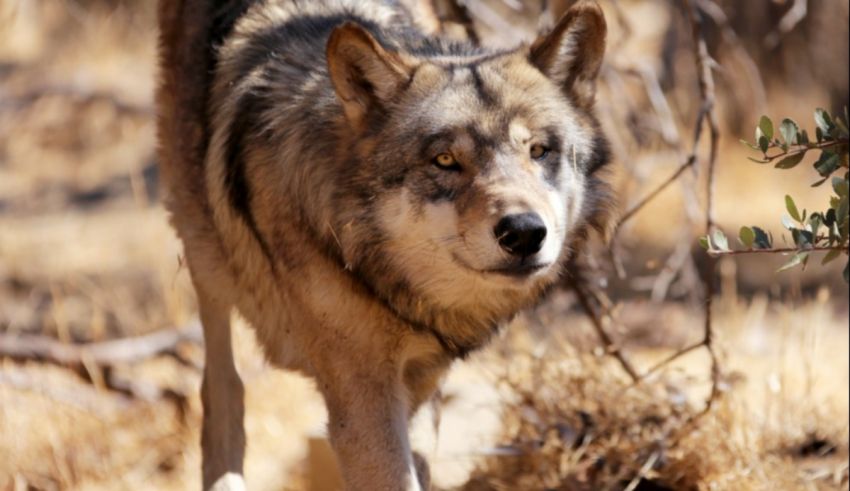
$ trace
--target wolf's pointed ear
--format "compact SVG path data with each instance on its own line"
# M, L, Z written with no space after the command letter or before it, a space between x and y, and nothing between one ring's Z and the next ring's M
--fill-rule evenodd
M562 88L569 97L579 106L586 109L592 106L595 98L596 80L604 56L607 27L603 12L596 2L591 0L582 0L565 12L557 24L550 33L537 39L530 48L530 61L546 75Z
M398 54L385 50L367 30L357 24L349 22L335 29L330 36L327 46L327 61L331 79L349 122L358 128L368 112L380 107L397 93L400 88L410 77L411 69Z

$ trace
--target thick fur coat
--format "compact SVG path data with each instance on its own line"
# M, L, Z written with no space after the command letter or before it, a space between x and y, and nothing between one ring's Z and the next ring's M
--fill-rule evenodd
M451 362L484 345L494 332L520 310L536 303L555 282L589 226L598 225L606 195L598 174L607 159L607 147L592 112L595 82L604 52L605 21L596 3L582 2L568 11L551 32L531 45L503 52L434 37L406 6L390 0L162 0L160 5L162 82L157 95L162 168L173 223L183 242L198 297L208 347L204 383L204 486L240 487L244 447L242 388L231 358L229 316L234 308L252 324L269 361L282 368L297 370L315 379L329 409L329 432L347 487L358 490L411 490L428 488L428 468L409 448L407 427L412 414L433 394Z

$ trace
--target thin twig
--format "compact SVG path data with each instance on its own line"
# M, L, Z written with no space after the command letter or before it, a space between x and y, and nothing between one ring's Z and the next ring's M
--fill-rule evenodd
M579 302L589 318L596 332L603 344L607 353L615 358L632 380L634 382L639 381L641 377L618 345L616 344L607 331L603 320L596 308L591 304L591 293L584 288L588 283L585 278L578 275L573 280L571 284L573 290Z
M704 341L700 339L700 341L677 351L664 359L658 362L643 373L640 380L643 380L682 357L696 350L704 347Z
M792 31L806 16L808 12L808 4L807 0L794 0L793 5L780 20L777 28L765 37L764 43L767 48L772 50L778 46L782 37Z
M706 171L705 233L710 235L715 225L714 211L715 171L719 146L720 134L715 110L715 86L712 69L713 61L710 56L702 27L702 21L699 11L690 0L684 0L689 14L692 31L694 55L698 74L699 86L702 105L695 132L693 155L697 155L698 145L702 135L704 123L708 122L710 147ZM717 260L709 255L704 280L705 293L703 345L709 353L711 360L711 392L702 411L697 418L710 411L719 394L720 365L713 343L712 307L715 290L714 281L714 273Z
M677 168L675 172L648 194L621 216L615 227L615 234L628 221L634 217L638 213L649 203L654 200L657 196L673 183L689 168L693 167L697 160L696 156L693 153L688 159Z
M635 491L643 480L653 468L660 457L660 452L656 450L650 456L641 468L638 473L631 481L624 491Z
M825 150L834 147L850 144L850 139L846 138L839 138L841 139L816 143L804 144L798 144L796 148L791 148L775 155L769 155L765 154L763 160L752 159L758 163L766 164L780 158L796 156L807 152L811 150Z
M718 27L723 41L731 50L733 57L738 59L751 88L754 107L760 111L766 106L766 89L758 65L741 42L728 17L721 7L712 0L697 0L697 5L700 10L711 18Z
M840 251L850 253L847 246L813 246L805 248L794 248L790 247L784 248L760 249L728 250L712 250L706 251L710 256L715 257L754 254L783 254L792 253L815 252L825 252Z

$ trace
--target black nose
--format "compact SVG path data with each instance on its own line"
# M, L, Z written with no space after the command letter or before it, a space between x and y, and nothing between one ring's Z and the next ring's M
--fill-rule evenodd
M538 253L547 235L547 229L541 217L536 213L523 213L506 216L499 221L494 230L495 235L501 247L512 255L526 257Z

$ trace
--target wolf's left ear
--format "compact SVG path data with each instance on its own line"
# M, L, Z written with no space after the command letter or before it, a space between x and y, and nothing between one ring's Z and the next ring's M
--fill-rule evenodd
M587 109L593 105L595 97L596 81L604 56L607 27L603 12L597 3L591 0L582 0L568 10L550 33L537 39L530 48L530 61L546 75L562 88L565 92L578 106Z
M410 77L411 69L398 54L385 50L369 32L359 25L349 22L335 29L330 36L327 46L327 61L331 79L349 122L355 127L359 127L368 112L377 109L394 96Z

